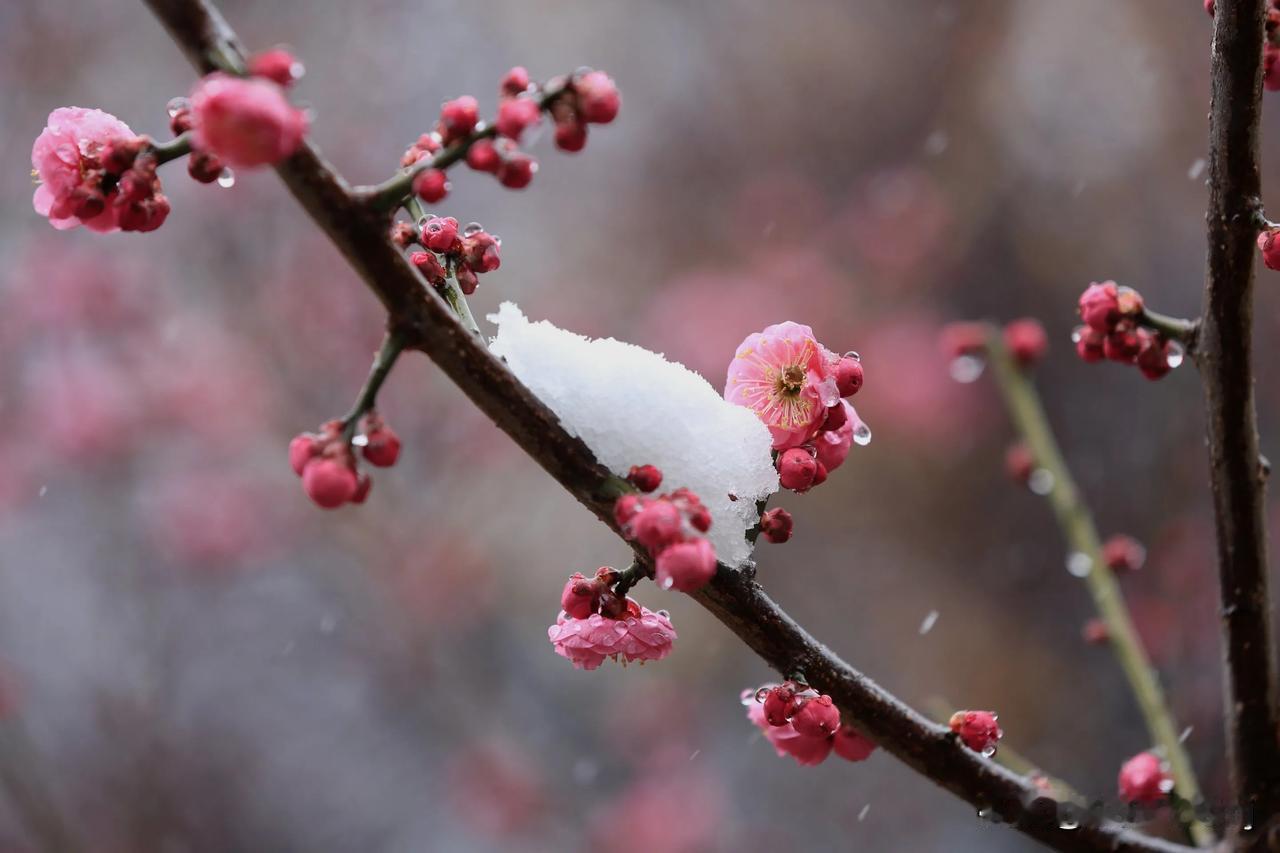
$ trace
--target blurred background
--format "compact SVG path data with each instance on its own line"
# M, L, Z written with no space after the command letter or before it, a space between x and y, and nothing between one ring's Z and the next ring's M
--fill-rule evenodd
M657 665L576 672L546 642L565 576L627 559L624 547L500 434L422 357L405 358L382 393L381 409L406 442L399 465L378 473L369 503L326 514L307 501L285 459L288 438L348 410L381 334L381 309L269 172L240 174L233 188L195 184L176 163L161 173L174 213L156 235L57 233L30 208L29 147L55 106L98 106L157 138L167 138L166 101L189 90L193 72L141 4L101 0L10 0L0 13L0 437L0 713L4 718L0 852L42 850L64 835L90 851L728 850L733 849L1019 851L1033 846L882 754L805 769L777 756L744 717L738 691L771 679L766 667L692 601L641 586L642 603L669 609L680 634L674 655ZM1001 474L1011 429L987 381L956 385L935 339L949 319L1039 317L1054 342L1038 378L1059 437L1105 534L1127 531L1149 545L1148 566L1122 582L1211 800L1224 796L1215 582L1199 387L1190 368L1149 384L1135 370L1079 362L1069 342L1077 294L1093 279L1117 278L1169 315L1196 315L1201 294L1209 21L1199 0L910 0L803 0L793 3L460 2L225 0L222 10L252 49L290 43L309 68L294 94L317 111L311 137L353 183L382 180L448 97L474 93L490 115L501 73L523 63L538 80L587 64L609 70L623 90L622 116L573 157L536 144L542 170L522 193L463 169L442 211L502 236L503 269L484 278L472 305L480 316L512 298L532 317L661 350L720 384L736 343L772 321L807 321L830 348L862 353L868 380L856 403L876 438L818 491L774 500L796 514L796 539L758 551L761 582L818 637L908 702L997 709L1008 744L1092 796L1113 796L1119 762L1151 745L1114 659L1079 636L1092 608L1045 503ZM1278 299L1265 271L1259 295L1259 401L1265 451L1280 434L1280 395L1268 376L1280 348ZM1267 150L1280 143L1280 113L1266 109ZM1266 187L1280 181L1279 158L1267 158Z

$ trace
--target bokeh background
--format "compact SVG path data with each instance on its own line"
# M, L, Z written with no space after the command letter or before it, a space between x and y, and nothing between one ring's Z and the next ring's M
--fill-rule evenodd
M56 233L31 210L28 149L54 106L98 106L163 139L166 101L190 88L193 73L141 4L109 0L11 0L0 8L0 550L0 658L3 675L0 851L43 850L64 835L91 851L731 850L735 849L1015 851L1033 846L879 753L865 763L802 768L778 758L743 717L738 691L771 678L764 665L691 601L644 586L637 596L670 611L681 635L674 655L657 665L576 672L545 639L566 574L626 559L623 547L494 428L424 358L406 358L384 391L381 408L406 441L400 465L378 474L369 503L326 514L307 502L285 460L288 438L348 409L381 333L379 307L269 173L241 174L232 189L194 184L178 163L162 173L174 213L155 235ZM1127 531L1149 544L1149 565L1123 583L1210 797L1224 793L1215 593L1199 387L1190 368L1151 385L1133 370L1078 362L1069 343L1075 297L1091 279L1117 278L1168 314L1195 315L1201 295L1209 21L1198 0L805 0L784 4L715 2L226 0L224 13L253 48L290 43L309 67L295 94L317 111L311 138L356 183L385 178L446 97L472 92L492 111L500 74L518 63L541 79L587 63L611 71L624 93L622 116L573 157L536 145L543 168L523 193L462 169L443 211L503 236L503 269L484 278L473 303L479 315L512 298L533 317L659 349L719 382L737 341L771 321L809 321L827 346L862 353L869 378L856 403L876 438L819 490L779 501L796 514L797 538L759 551L760 579L783 605L846 658L910 702L998 709L1010 745L1089 794L1111 795L1119 762L1150 744L1114 660L1079 637L1092 608L1043 501L1003 478L1000 460L1012 432L990 387L953 383L935 337L948 319L1040 317L1054 341L1038 379L1067 454L1105 533ZM1259 295L1259 398L1264 450L1279 436L1277 298L1265 271ZM1280 115L1267 104L1265 149L1280 145ZM1270 156L1263 185L1280 181Z

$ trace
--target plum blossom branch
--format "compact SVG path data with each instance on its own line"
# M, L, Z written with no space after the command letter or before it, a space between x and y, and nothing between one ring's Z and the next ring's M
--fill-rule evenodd
M421 280L402 253L387 238L387 209L369 204L370 192L357 193L322 159L312 144L305 142L276 169L287 187L389 310L389 328L403 335L406 346L423 350L476 405L564 487L616 533L619 529L612 512L621 481L600 464L581 438L568 434L548 407L525 387L458 319L441 298L424 292ZM1069 851L1185 851L1189 848L1144 835L1123 823L1092 815L1067 827L1059 818L1058 805L1029 781L957 744L951 732L909 707L817 641L766 595L747 573L720 564L714 580L693 596L779 673L803 671L810 684L828 694L878 744L927 778L1052 848ZM145 0L198 69L214 71L220 55L244 56L235 35L207 0ZM403 197L400 184L374 193L389 199Z
M161 165L190 154L193 149L193 135L192 131L186 131L168 142L160 143L152 142L148 150L155 159L156 165Z
M458 282L456 268L451 264L446 271L444 283L440 289L441 294L465 326L478 335L482 333ZM410 215L416 233L421 236L421 224L427 215L418 198L410 197L404 202L405 210Z
M404 347L404 343L395 331L386 334L373 362L370 373L351 410L343 419L342 440L350 445L362 417L374 410L378 393L387 378Z
M1209 166L1208 251L1202 325L1199 333L1200 367L1204 387L1210 471L1215 518L1226 684L1225 714L1233 796L1247 818L1237 828L1245 844L1264 844L1273 839L1280 813L1280 705L1269 589L1265 521L1265 473L1260 465L1252 346L1254 259L1260 191L1260 119L1267 0L1217 0L1211 63L1211 101L1209 119Z
M1031 454L1035 468L1048 473L1046 496L1071 551L1067 564L1073 575L1082 576L1107 630L1108 639L1143 714L1150 736L1168 761L1177 793L1187 803L1196 803L1201 797L1192 766L1182 742L1157 677L1134 626L1117 581L1104 556L1101 540L1093 519L1058 446L1030 374L1009 349L999 329L989 327L985 347L995 381L1016 428ZM1187 809L1179 809L1179 817L1197 844L1203 846L1212 842L1212 831Z

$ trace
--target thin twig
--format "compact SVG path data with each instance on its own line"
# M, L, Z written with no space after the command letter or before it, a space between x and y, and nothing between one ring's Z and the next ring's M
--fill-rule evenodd
M1090 512L1060 450L1032 379L1010 355L997 328L993 327L987 337L987 352L994 378L1016 428L1031 451L1038 468L1048 472L1053 480L1047 496L1074 559L1080 560L1085 582L1098 612L1107 627L1110 644L1142 712L1150 736L1168 761L1178 795L1187 802L1198 803L1200 794L1191 762L1184 748L1157 677L1134 626L1117 581L1103 559L1100 537ZM1197 845L1206 846L1214 840L1211 829L1195 817L1193 810L1175 810Z
M351 410L343 419L342 440L349 445L354 435L360 419L375 408L377 395L392 369L398 357L404 348L404 343L399 334L393 330L387 333L375 357L368 376Z
M956 744L948 729L925 718L839 658L796 623L744 572L721 565L713 582L693 596L780 674L802 670L810 684L833 697L843 712L883 748L935 783L1053 848L1065 851L1189 851L1187 847L1144 835L1123 823L1092 816L1070 829L1059 820L1055 804L1027 780ZM387 238L386 214L373 209L365 196L356 196L309 143L276 169L286 185L390 311L390 327L402 330L409 345L423 350L486 415L585 506L617 533L611 509L620 480L599 463L580 438L567 434L554 414L465 328L440 298L424 298L419 276ZM145 0L198 69L208 71L225 47L242 56L236 37L207 0Z
M1260 135L1262 54L1267 0L1217 0L1212 54L1209 159L1208 258L1198 358L1205 392L1210 471L1215 517L1226 684L1226 729L1233 795L1244 816L1240 830L1246 843L1266 838L1280 815L1280 707L1269 589L1265 521L1265 477L1260 465L1252 346L1254 261L1260 191L1259 139Z

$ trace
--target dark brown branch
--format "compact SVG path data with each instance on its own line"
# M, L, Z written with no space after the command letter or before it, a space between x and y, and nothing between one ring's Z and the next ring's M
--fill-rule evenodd
M1260 468L1252 357L1252 295L1257 213L1260 193L1259 152L1262 58L1266 0L1217 0L1214 31L1209 146L1208 266L1198 353L1205 391L1211 480L1216 521L1217 553L1221 590L1226 680L1226 726L1234 797L1245 813L1246 839L1264 837L1280 813L1280 721L1268 586L1265 524L1265 478Z
M1063 829L1057 803L1043 796L1032 782L954 743L947 729L911 709L810 636L759 588L747 573L721 566L713 583L694 597L780 674L802 670L810 684L835 698L840 708L888 752L963 799L1055 849L1067 851L1185 851L1191 849L1137 833L1120 822L1085 818L1077 829ZM277 170L292 193L340 249L389 310L391 327L403 334L408 345L422 350L508 435L595 515L616 531L611 509L618 482L595 458L583 441L566 433L553 413L510 373L423 282L387 237L388 218L371 210L321 158L313 146L306 145ZM205 0L145 0L201 71L211 70L220 56L244 55L231 31Z

